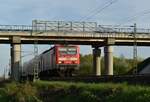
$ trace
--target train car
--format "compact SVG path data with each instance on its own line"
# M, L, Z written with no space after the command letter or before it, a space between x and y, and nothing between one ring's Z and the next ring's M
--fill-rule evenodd
M39 67L41 68L41 72L40 75L45 75L45 74L54 76L58 75L63 76L70 76L75 69L76 71L79 67L80 61L79 50L79 46L69 45L70 46L59 45L55 45L55 46L51 48L52 49L46 51L42 54L42 58L41 65L43 67Z
M43 77L58 76L71 76L73 71L77 70L79 69L80 61L79 46L75 45L56 45L54 46L48 50L39 55L37 59L33 58L33 59L26 63L25 64L23 68L24 68L24 72L26 76L32 76L34 75L35 61L38 65L38 71L39 77Z
M29 61L24 63L23 66L23 68L21 72L20 70L21 79L24 79L22 80L29 78L29 80L32 80L33 79L34 71L34 67L35 69L37 63L38 67L38 73L40 73L40 69L39 65L41 61L42 56L41 58L42 54L40 54L36 59L34 58L30 60Z

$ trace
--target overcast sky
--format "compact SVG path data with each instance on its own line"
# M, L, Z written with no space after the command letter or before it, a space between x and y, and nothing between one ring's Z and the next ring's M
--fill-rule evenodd
M111 1L116 1L114 0L0 0L0 25L8 25L23 24L31 25L32 20L37 19L54 21L52 20L75 21L95 21L101 24L105 25L105 24L109 25L111 24L115 25L116 24L120 24L133 25L133 23L137 23L138 27L143 27L150 28L150 8L149 3L150 5L150 0L119 0L114 3L108 7L102 10L101 9L110 4ZM0 48L0 72L2 73L4 67L8 66L10 57L10 46L8 45L2 45L1 43ZM122 53L125 57L132 57L132 52L133 48L131 47L114 47L114 55L119 57ZM150 56L150 48L146 47L142 47L138 48L138 56L141 57L145 58ZM90 46L81 46L81 53L86 54L91 53L92 50ZM33 51L33 46L31 45L29 46L23 46L22 49L26 51ZM45 45L43 46L39 46L40 53L50 47L50 45ZM26 60L32 57L28 56L24 58L26 59ZM127 21L131 19L131 20L132 21L128 22ZM29 54L27 53L23 53L23 55L25 54Z

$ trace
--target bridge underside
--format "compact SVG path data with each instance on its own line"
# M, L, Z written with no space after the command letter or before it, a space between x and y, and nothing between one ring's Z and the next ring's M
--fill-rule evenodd
M34 44L35 42L35 41L39 43L37 44L68 44L83 45L88 45L97 46L101 47L107 45L107 39L109 38L89 38L91 37L83 38L75 37L73 38L69 37L63 38L65 37L44 37L38 36L40 37L22 37L20 38L21 42L19 43L24 44ZM111 38L115 40L114 41L112 45L117 46L133 46L134 44L134 40L132 39L117 39ZM150 46L150 40L148 39L137 39L137 46ZM12 42L12 37L1 37L0 40L0 44L11 44ZM111 39L110 37L109 39Z

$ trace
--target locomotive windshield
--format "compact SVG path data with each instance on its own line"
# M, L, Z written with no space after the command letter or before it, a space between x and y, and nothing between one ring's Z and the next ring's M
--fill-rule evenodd
M68 52L67 50L68 54L76 54L77 52L76 48L68 48Z
M67 47L69 48L66 47L64 48L59 48L59 53L62 55L68 54L72 55L77 54L77 49L73 47Z

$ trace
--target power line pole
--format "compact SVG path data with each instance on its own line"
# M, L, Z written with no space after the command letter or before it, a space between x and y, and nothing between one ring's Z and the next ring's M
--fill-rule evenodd
M3 75L5 81L6 75L5 76L6 73L6 67L4 67L4 77Z
M135 67L134 74L137 74L137 40L136 36L137 30L136 23L135 22L133 28L134 26L133 38L134 39L133 46L133 67Z
M38 41L35 36L34 45L34 56L35 60L34 61L34 67L33 72L34 70L33 77L33 81L35 81L39 79L38 72ZM38 32L37 23L36 19L35 21L32 22L32 31L34 31Z
M35 81L39 79L38 74L38 42L39 41L35 40L34 47L34 55L35 59L34 66L34 72L33 81Z

